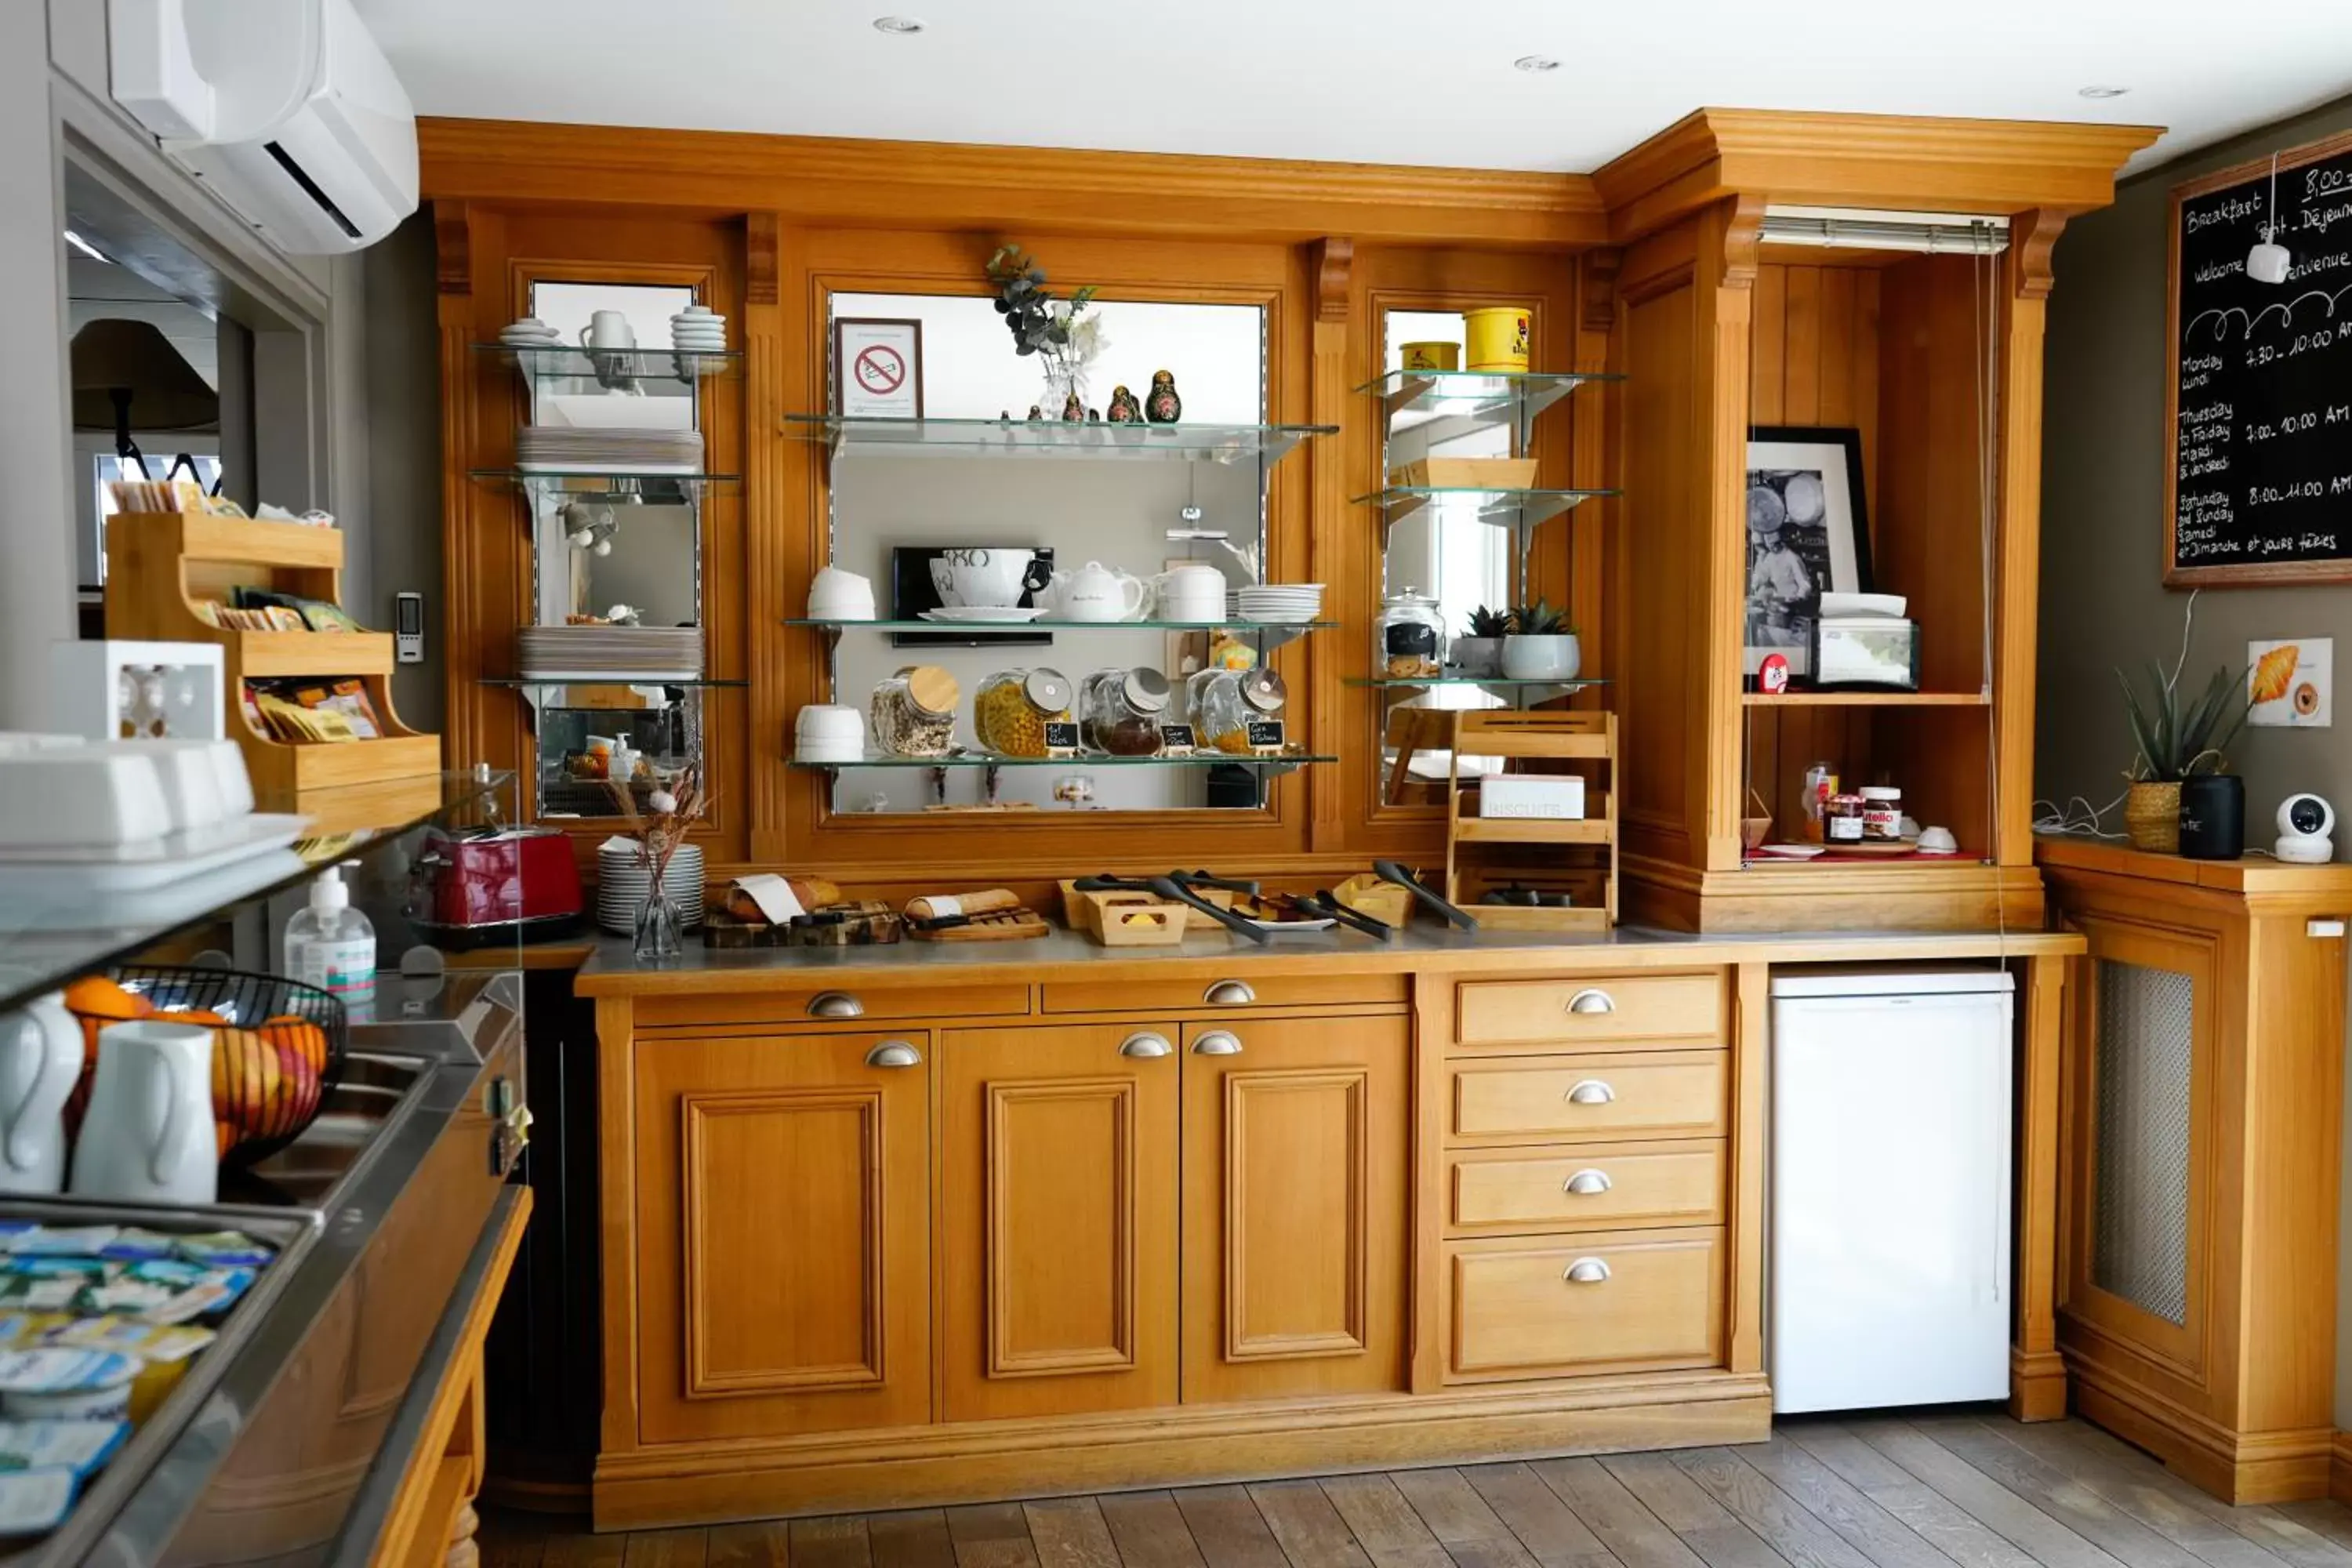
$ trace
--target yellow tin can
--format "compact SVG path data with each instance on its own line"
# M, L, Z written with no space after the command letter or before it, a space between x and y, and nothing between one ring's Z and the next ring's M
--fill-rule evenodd
M1454 372L1460 369L1462 345L1447 341L1406 342L1402 347L1402 370L1411 371Z
M1526 371L1529 364L1531 310L1524 306L1488 307L1465 312L1468 347L1468 367L1472 372Z

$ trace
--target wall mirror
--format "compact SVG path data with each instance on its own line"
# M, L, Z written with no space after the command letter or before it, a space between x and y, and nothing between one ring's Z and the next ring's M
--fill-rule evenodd
M948 672L955 689L954 754L927 765L844 767L835 773L832 808L838 813L905 812L993 805L1055 812L1262 806L1271 768L1097 753L989 767L975 730L975 703L992 675L1053 669L1071 694L1073 723L1087 718L1078 694L1092 677L1141 670L1171 688L1163 721L1185 721L1188 681L1208 668L1254 669L1282 638L1171 627L1164 574L1189 563L1214 568L1226 593L1257 583L1266 556L1265 453L1254 433L1265 417L1265 314L1259 306L1099 300L1103 349L1084 390L1083 404L1102 412L1121 385L1140 400L1161 369L1173 374L1184 425L1237 427L1223 448L1150 439L1096 423L1047 449L1006 427L1060 412L1041 360L1017 355L1003 320L988 298L837 292L830 300L833 321L919 322L922 418L903 430L842 432L830 467L829 563L870 585L878 626L843 626L832 638L833 701L866 710L877 686L905 666L928 665ZM1121 618L1078 626L1069 598L1082 574L1089 594L1117 595ZM971 619L945 625L926 616L990 609L1045 625L985 629Z
M602 621L646 627L698 626L703 620L701 486L660 471L688 465L631 461L630 432L687 432L701 427L703 382L669 353L672 317L695 301L694 289L684 286L535 279L529 287L529 312L554 331L556 349L523 355L530 425L606 435L612 460L578 462L579 472L527 485L533 541L533 621L542 626L578 626ZM702 685L658 680L597 683L538 679L517 682L534 712L541 816L614 816L611 784L623 777L640 796L702 758ZM625 674L600 658L594 669L562 674Z

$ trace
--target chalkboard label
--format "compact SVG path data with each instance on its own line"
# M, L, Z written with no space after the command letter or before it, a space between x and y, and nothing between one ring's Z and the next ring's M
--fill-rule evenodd
M1074 755L1080 747L1080 729L1077 723L1071 721L1048 721L1044 726L1044 742L1048 755L1057 757Z
M2352 136L2342 136L2280 156L2273 212L2271 162L2266 159L2185 184L2173 193L2169 469L2167 479L2167 584L2352 579ZM2266 284L2250 274L2249 251L2269 234L2289 254L2284 281Z
M1197 748L1197 740L1194 727L1189 723L1172 723L1160 725L1161 748L1165 755L1188 755Z
M1286 746L1286 728L1284 721L1275 720L1249 721L1245 726L1246 741L1253 751L1278 752Z

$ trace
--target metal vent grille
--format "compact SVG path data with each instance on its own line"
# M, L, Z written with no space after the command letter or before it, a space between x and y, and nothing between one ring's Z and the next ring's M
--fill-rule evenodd
M2092 1276L2095 1285L2176 1326L2186 1323L2190 1149L2190 1083L2194 990L2189 975L2105 959L2097 963L2095 1182Z

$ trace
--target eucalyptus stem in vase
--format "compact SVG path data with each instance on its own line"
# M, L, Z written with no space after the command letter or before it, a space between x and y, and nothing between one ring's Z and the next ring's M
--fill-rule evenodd
M642 811L627 781L611 781L608 785L625 826L622 834L635 845L636 863L649 873L646 898L635 919L634 955L638 963L656 964L677 961L682 950L682 915L667 885L667 874L676 851L687 837L693 825L707 814L710 801L700 785L698 765L688 765L667 788L656 787L648 793Z

